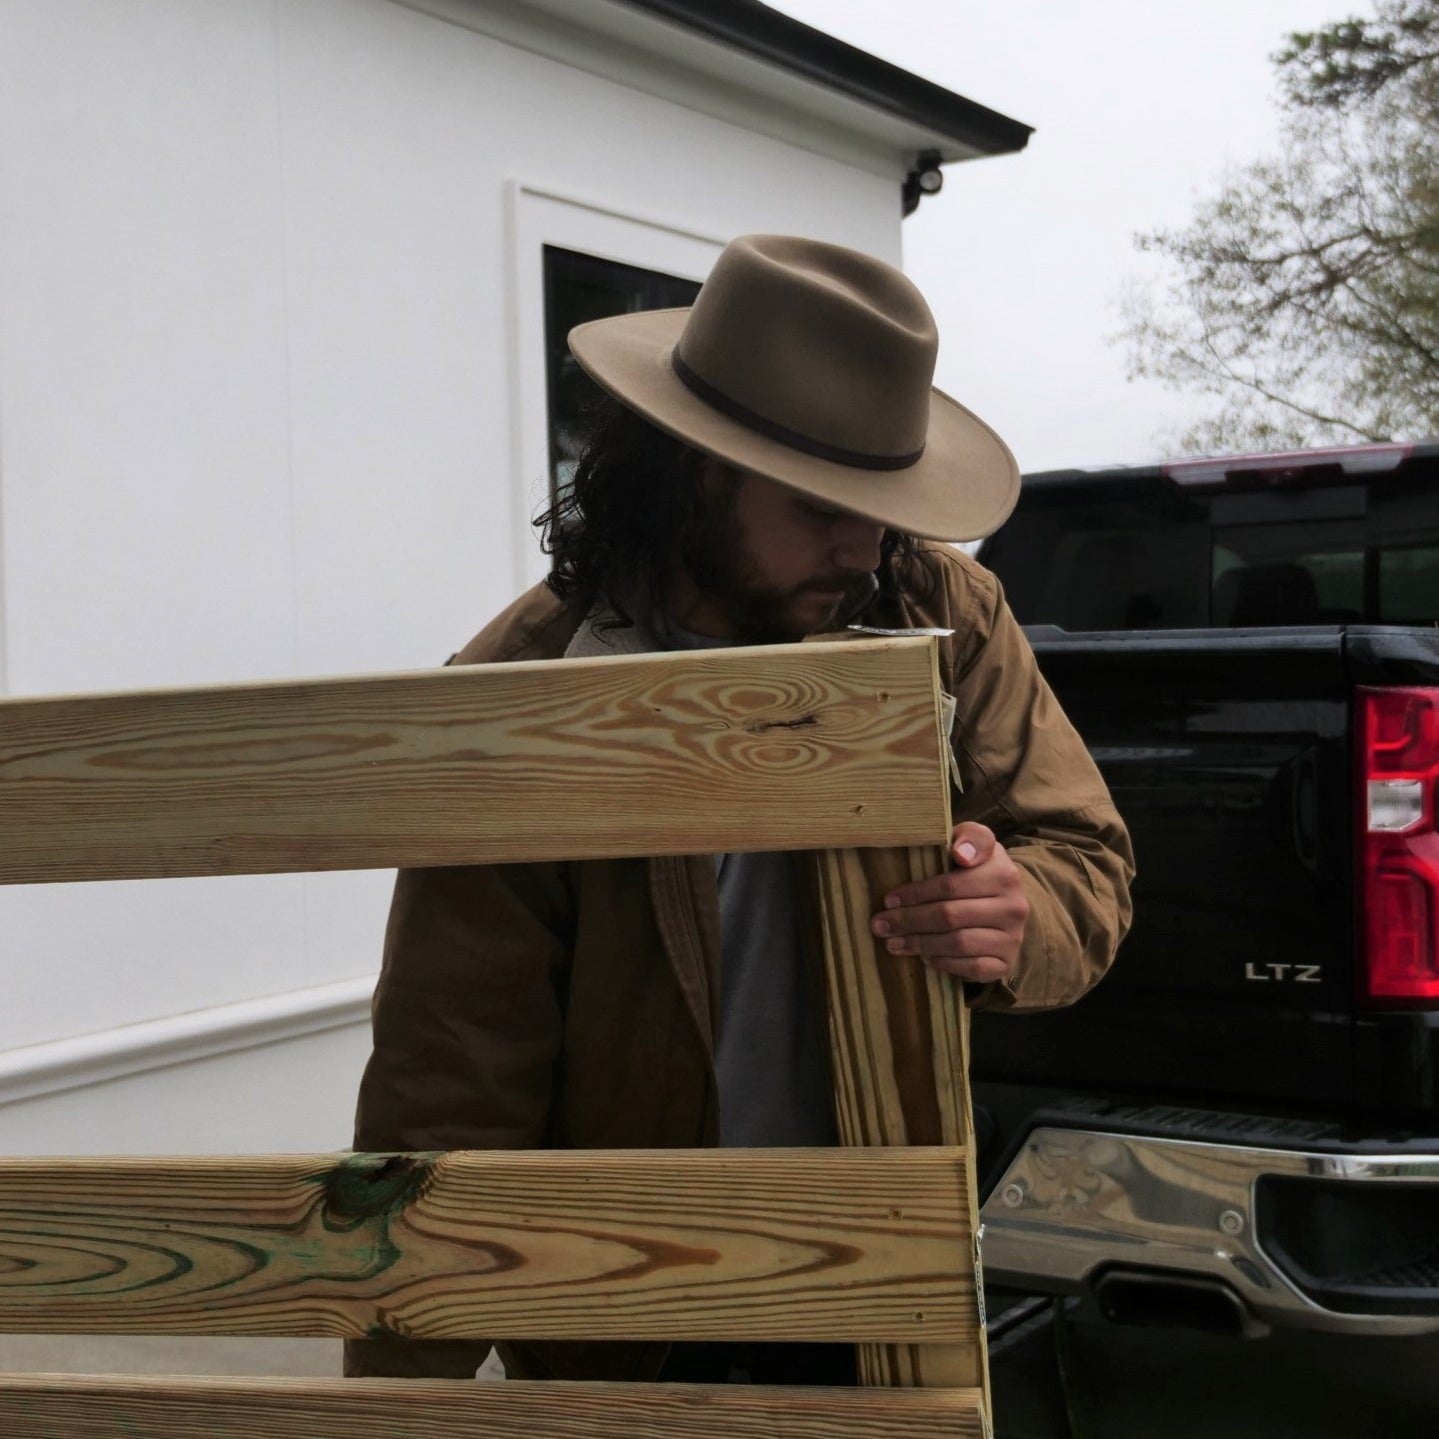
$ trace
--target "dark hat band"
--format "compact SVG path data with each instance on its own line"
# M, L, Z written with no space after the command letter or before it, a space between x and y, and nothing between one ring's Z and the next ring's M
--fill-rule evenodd
M724 414L760 434L818 458L853 467L882 471L904 470L919 461L924 452L924 446L910 453L898 456L878 456L826 444L760 415L734 400L698 375L686 364L675 347L671 353L672 368L681 382L699 398Z

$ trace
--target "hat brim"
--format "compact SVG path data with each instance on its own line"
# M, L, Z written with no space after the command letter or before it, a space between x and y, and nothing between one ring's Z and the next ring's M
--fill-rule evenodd
M1010 515L1019 495L1019 470L1009 448L982 420L943 392L932 389L928 433L922 457L903 469L887 470L848 465L811 455L750 428L701 399L677 376L670 358L691 311L685 308L641 312L588 322L570 331L569 346L579 364L605 391L661 429L701 451L896 530L924 538L954 542L978 539L993 532Z

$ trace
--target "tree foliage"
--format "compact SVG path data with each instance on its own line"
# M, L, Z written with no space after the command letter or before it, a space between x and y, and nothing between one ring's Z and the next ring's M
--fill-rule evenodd
M1275 57L1284 105L1281 153L1237 169L1198 207L1188 227L1136 236L1138 249L1162 258L1163 282L1130 297L1126 309L1131 375L1157 377L1175 388L1213 395L1218 408L1180 440L1187 449L1219 451L1439 434L1439 0L1376 0L1375 14L1296 34Z
M1395 3L1381 3L1375 20L1346 19L1318 31L1292 33L1289 44L1275 56L1286 97L1297 106L1338 108L1375 99L1385 88L1407 80L1417 84L1432 83L1432 67L1439 58L1439 15L1434 6L1417 0Z

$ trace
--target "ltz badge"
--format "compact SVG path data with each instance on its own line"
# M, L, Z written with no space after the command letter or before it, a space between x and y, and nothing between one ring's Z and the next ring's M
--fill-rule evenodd
M1255 982L1303 983L1322 983L1322 967L1316 964L1266 963L1250 961L1245 964L1244 977L1246 981Z

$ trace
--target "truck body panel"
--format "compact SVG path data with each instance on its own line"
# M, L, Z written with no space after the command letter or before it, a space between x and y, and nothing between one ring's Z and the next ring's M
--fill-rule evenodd
M1135 843L1134 925L1109 976L1074 1007L1017 1021L1003 1013L974 1016L972 1058L985 1213L997 1282L1090 1297L1101 1312L1184 1315L1234 1312L1236 1334L1282 1327L1350 1333L1439 1331L1439 1027L1439 1000L1369 997L1364 914L1373 901L1359 856L1373 828L1370 754L1354 738L1370 687L1439 688L1439 445L1377 447L1026 478L1016 516L979 553L999 577L1047 678L1105 776ZM1417 928L1419 960L1439 975L1439 885L1431 881ZM1439 794L1424 793L1424 825L1439 811Z

